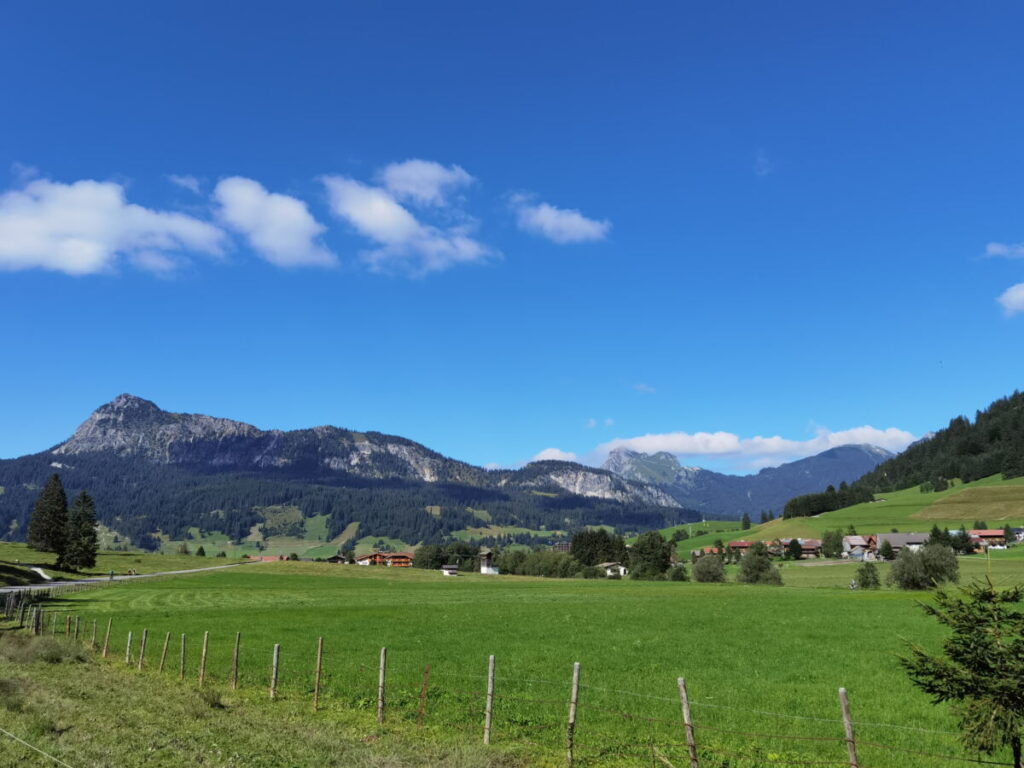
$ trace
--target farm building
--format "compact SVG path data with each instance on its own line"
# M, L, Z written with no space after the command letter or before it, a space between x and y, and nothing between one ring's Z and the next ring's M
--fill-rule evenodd
M493 565L493 561L494 553L490 548L484 547L479 550L480 573L487 575L498 575L499 569Z
M557 541L551 547L553 551L568 553L571 548L571 541Z
M843 557L855 560L872 561L876 559L876 537L870 535L866 536L854 535L852 536L843 536Z
M440 569L445 576L458 576L458 567L457 563L452 565L443 565Z
M916 551L925 545L929 539L929 533L880 533L875 536L878 549L882 546L884 541L888 541L895 555L898 555L900 551L903 547L907 547L913 551Z
M739 554L743 555L747 553L752 545L752 542L741 540L731 541L727 544L729 549L739 553Z
M382 565L390 567L412 567L413 554L408 552L396 553L386 553L374 552L355 557L357 565Z
M626 566L617 562L607 562L603 563L599 563L597 567L604 571L606 577L625 577L629 572Z
M715 547L702 547L704 548L693 550L691 552L692 557L697 558L707 555L720 555L724 554L724 549L720 549Z
M972 542L976 540L983 550L993 546L1002 546L1007 544L1003 529L974 529L968 531L968 535L972 538Z

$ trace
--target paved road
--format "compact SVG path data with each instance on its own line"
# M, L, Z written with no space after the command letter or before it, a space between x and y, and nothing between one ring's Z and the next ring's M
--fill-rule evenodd
M231 568L252 564L258 560L242 563L236 563L175 571L168 571L134 575L115 575L112 579L108 576L74 580L55 580L38 584L9 586L0 586L0 593L37 590L51 588L59 585L108 583L112 581L125 581L149 578L159 576L179 575Z

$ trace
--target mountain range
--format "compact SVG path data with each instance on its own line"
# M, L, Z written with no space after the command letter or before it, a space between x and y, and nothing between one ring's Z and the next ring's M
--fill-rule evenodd
M893 457L892 453L877 446L862 444L835 447L816 455L771 468L766 468L754 475L729 475L700 468L681 466L673 454L666 452L646 454L620 448L611 452L602 467L628 479L653 485L669 495L682 506L700 511L706 518L737 519L748 513L754 520L763 511L779 513L790 498L808 493L808 487L821 491L830 485L838 487L842 482L851 483Z
M290 431L266 430L242 422L198 414L171 413L142 398L125 393L94 411L65 442L37 454L0 461L0 538L22 540L35 496L48 475L59 471L69 492L87 488L96 500L100 522L140 547L155 548L161 540L180 540L195 532L217 531L238 542L260 530L294 536L315 517L332 540L357 522L360 535L386 536L409 542L436 541L471 528L498 534L504 529L535 531L570 530L585 525L610 525L620 530L658 528L708 517L736 518L765 509L779 509L789 497L855 479L890 455L872 446L849 446L743 478L681 466L671 453L647 455L621 450L612 453L602 469L563 461L535 461L519 469L489 470L446 457L414 441L397 436L325 426ZM292 510L295 518L281 517L280 509Z

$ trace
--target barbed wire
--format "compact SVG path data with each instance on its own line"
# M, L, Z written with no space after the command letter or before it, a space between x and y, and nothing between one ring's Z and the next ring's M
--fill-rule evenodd
M4 729L0 727L0 732L19 743L52 760L58 764L67 768L73 768L62 760L46 752Z

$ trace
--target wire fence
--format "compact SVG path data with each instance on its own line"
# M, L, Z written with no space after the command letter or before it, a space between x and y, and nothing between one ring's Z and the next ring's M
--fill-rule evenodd
M835 703L835 715L766 710L690 696L685 679L666 679L665 689L641 691L588 683L586 670L577 665L560 679L549 670L541 673L504 666L501 658L482 659L476 668L445 660L429 662L382 648L379 657L356 660L331 648L330 638L313 638L301 648L246 641L243 633L218 630L196 636L122 625L122 619L83 619L71 612L74 602L59 604L54 599L95 585L73 585L63 591L3 601L4 616L26 631L39 635L64 635L83 644L109 663L123 663L141 674L160 674L170 681L265 690L269 699L309 697L312 712L339 707L375 713L379 728L395 725L457 732L488 744L525 744L546 754L564 753L566 765L666 765L672 768L753 768L761 766L843 765L852 768L910 767L956 764L1011 766L1007 761L963 753L957 733L902 723L856 720L851 714L842 688ZM675 687L679 695L663 695Z

